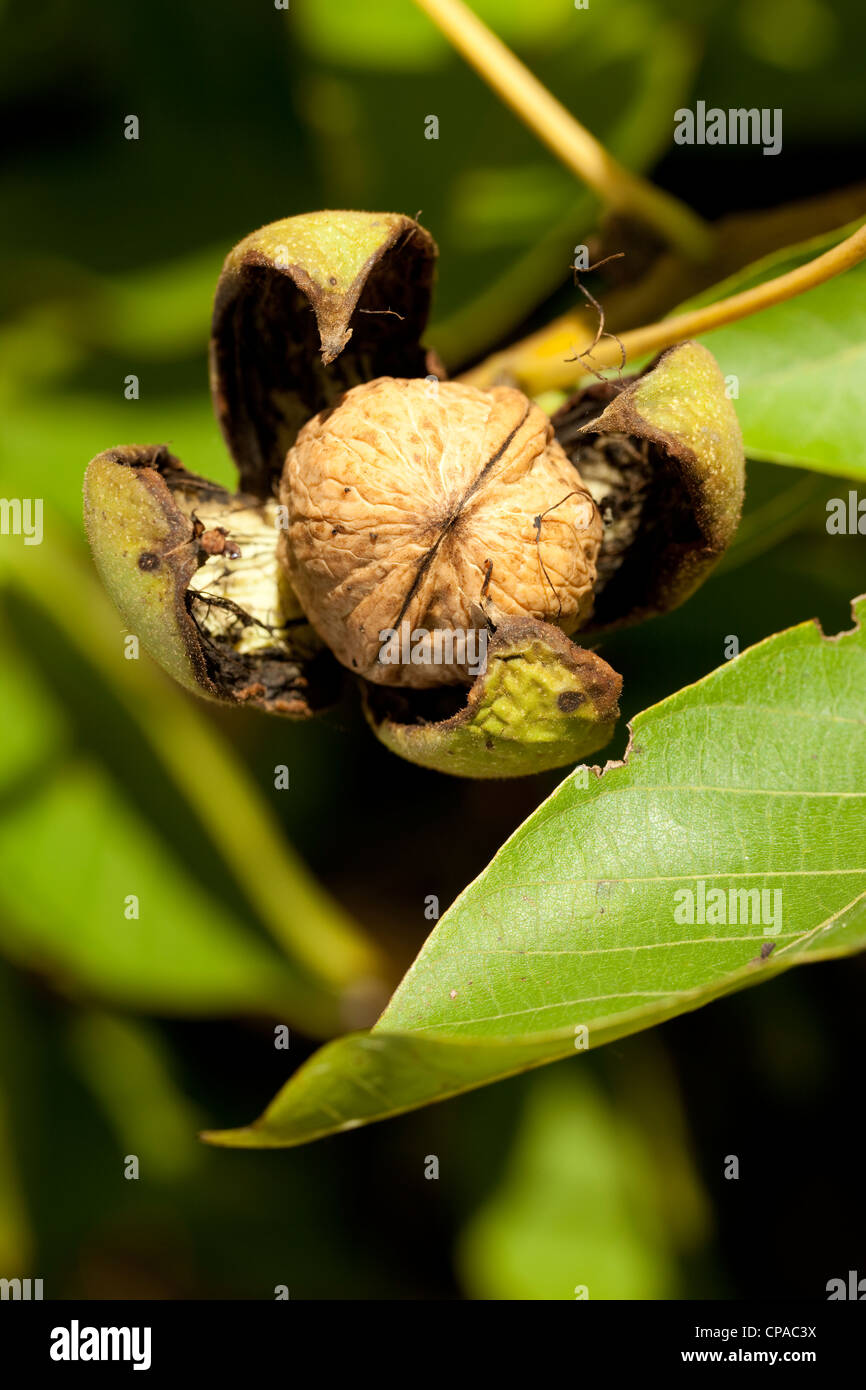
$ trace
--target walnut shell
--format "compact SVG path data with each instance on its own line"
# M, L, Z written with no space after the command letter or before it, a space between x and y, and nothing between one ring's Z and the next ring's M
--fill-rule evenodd
M597 507L554 435L547 415L515 388L497 387L487 391L457 383L383 377L350 389L333 408L320 412L303 427L287 457L280 490L288 521L279 552L308 619L344 666L376 683L426 687L470 680L465 662L386 665L379 659L387 631L449 629L464 633L479 626L478 605L487 599L501 614L537 618L572 632L590 617L602 525Z

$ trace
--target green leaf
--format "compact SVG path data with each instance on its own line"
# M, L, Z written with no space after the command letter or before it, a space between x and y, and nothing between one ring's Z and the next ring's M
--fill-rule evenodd
M46 514L50 547L8 546L0 554L0 582L13 622L2 650L0 689L12 714L26 712L14 739L0 728L0 786L5 802L0 838L0 950L22 966L46 974L62 989L131 1008L164 1012L254 1012L283 1017L317 1037L330 1036L381 995L379 952L315 882L280 833L252 777L191 703L144 660L124 660L122 628L82 557L76 557L53 510ZM132 894L141 900L138 920L124 917L125 900ZM268 929L282 953L272 948L261 928Z
M679 1296L673 1233L662 1206L663 1186L655 1155L634 1118L604 1095L585 1068L546 1075L530 1093L527 1109L502 1182L470 1222L461 1239L458 1256L468 1296L474 1299L665 1299Z
M853 604L857 627L832 639L808 622L765 640L701 680L636 717L627 757L592 776L577 768L528 819L442 918L371 1034L350 1036L329 1044L300 1069L254 1126L206 1136L216 1143L251 1147L292 1145L418 1106L576 1052L644 1029L802 963L851 954L866 947L866 791L866 601ZM722 890L731 921L701 920L700 900L712 890ZM764 894L760 907L729 895L747 888ZM697 903L695 924L683 921L685 889Z
M0 826L0 954L39 974L67 994L96 996L135 1009L200 1014L240 1012L293 1017L295 1006L302 1010L310 984L213 891L204 890L178 854L171 854L135 803L134 778L119 782L98 759L75 747L75 723L57 695L29 664L10 633L0 631L0 693L7 718L0 740L0 790L4 812ZM110 724L102 710L102 736L115 736L134 763L128 724ZM126 919L123 906L129 893L140 898L140 919Z
M137 1155L149 1178L169 1182L187 1177L197 1168L201 1153L194 1139L197 1116L196 1107L184 1096L173 1078L171 1062L159 1033L147 1024L91 1010L78 1010L68 1024L69 1049L79 1072L99 1103L107 1120L123 1147L123 1152Z
M58 776L34 774L28 796L4 821L0 833L0 951L18 964L38 971L65 993L113 1001L127 1008L182 1014L257 1012L279 1014L293 1004L296 987L290 968L213 896L201 891L181 864L169 857L155 835L100 769L86 763L67 762ZM138 916L128 920L124 912L129 895L135 895Z
M297 16L286 14L293 28L299 31L311 55L322 61L338 63L347 67L397 71L434 69L450 54L447 41L420 8L401 0L377 0L376 23L371 23L371 15L352 0L331 0L327 8L311 5L300 7ZM538 0L529 8L520 0L474 0L472 9L511 43L520 42L541 46L562 40L568 17L557 0Z
M701 339L714 353L726 378L736 377L738 395L735 399L747 456L862 479L866 478L866 262L799 296L710 333ZM684 307L714 302L795 268L835 245L852 228L787 249L748 267Z

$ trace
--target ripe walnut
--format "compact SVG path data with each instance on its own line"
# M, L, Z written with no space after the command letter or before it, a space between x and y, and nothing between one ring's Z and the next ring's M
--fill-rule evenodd
M329 211L282 219L251 234L228 254L217 288L209 352L214 409L240 478L236 493L187 471L162 443L109 448L92 460L85 479L85 520L97 567L130 630L177 681L207 698L300 720L330 707L341 689L340 662L359 676L367 721L382 744L413 763L454 775L489 778L521 776L583 760L606 744L615 728L621 679L595 650L576 645L588 633L594 646L606 632L672 610L696 590L731 542L740 516L744 479L742 438L720 369L706 348L688 341L668 350L643 371L616 383L595 381L564 403L551 422L518 391L424 380L431 358L423 345L437 248L428 231L400 214Z
M348 390L334 407L320 412L303 427L287 457L280 490L289 525L281 540L281 557L301 606L313 626L344 666L374 682L422 687L469 680L462 665L381 664L382 633L409 624L409 630L448 629L465 632L479 624L478 604L488 598L499 614L540 618L571 632L589 619L603 526L596 505L555 437L547 415L520 392L503 386L487 391L456 383L382 377Z

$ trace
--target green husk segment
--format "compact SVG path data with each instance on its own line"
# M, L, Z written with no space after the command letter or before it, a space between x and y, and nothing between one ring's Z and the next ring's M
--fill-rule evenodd
M240 242L227 257L216 289L211 340L211 386L215 410L229 449L239 469L242 488L263 497L272 494L288 450L302 424L352 386L379 376L413 377L426 374L427 358L419 342L428 318L436 251L435 243L423 227L404 215L347 211L322 211L284 219L263 227Z
M489 642L487 666L470 690L464 710L449 719L427 723L403 723L384 712L386 696L366 686L365 711L378 738L391 750L418 765L459 776L479 778L518 777L579 761L604 746L611 738L617 719L621 678L596 654L576 647L559 629L532 619L501 620Z
M698 342L687 342L663 352L645 372L631 379L622 390L612 383L593 384L565 405L553 419L558 436L589 487L593 488L592 466L584 453L605 451L605 441L628 439L643 449L645 464L622 466L623 494L634 493L634 479L639 472L640 509L636 532L616 573L604 586L597 586L595 612L589 631L618 627L667 612L687 599L699 586L733 539L741 514L745 483L745 462L740 427L721 372L712 354ZM604 499L596 496L605 513Z
M253 706L291 718L306 718L332 702L340 689L340 671L305 619L276 562L276 505L245 494L235 494L190 473L162 446L131 446L102 453L88 465L84 487L85 524L99 574L129 629L153 658L181 684L205 697ZM232 542L232 551L213 554L203 549L202 532Z
M720 554L732 539L738 525L744 494L744 456L741 430L720 369L712 353L697 342L687 342L664 353L635 386L631 402L640 436L655 442L681 462L683 480L695 503L696 515L707 549ZM618 428L617 422L629 409L622 395L608 407L598 423Z
M103 452L90 463L84 481L84 521L97 570L130 632L138 637L143 647L180 684L208 698L218 698L218 692L207 670L196 629L185 607L184 594L197 565L195 550L190 544L192 525L179 509L155 464L180 465L160 446L132 446Z

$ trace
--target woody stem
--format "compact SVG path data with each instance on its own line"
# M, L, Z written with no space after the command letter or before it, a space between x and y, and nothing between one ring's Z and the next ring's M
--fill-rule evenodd
M556 157L599 195L607 209L625 213L645 223L690 259L700 261L708 259L713 247L713 231L692 209L622 166L584 126L578 122L490 29L460 0L415 0L456 49L529 128L546 144Z
M621 334L617 339L603 338L577 360L573 342L574 322L571 316L553 323L531 337L495 355L460 378L482 388L503 380L515 381L531 396L550 389L571 389L589 371L619 365L623 348L630 359L657 352L691 337L702 335L802 294L849 269L866 258L866 223L831 249L799 267L732 296Z

